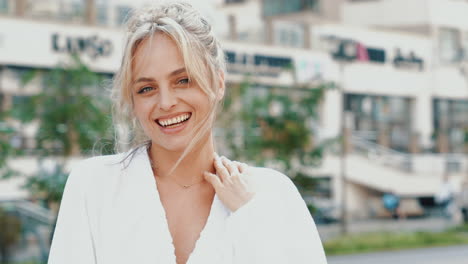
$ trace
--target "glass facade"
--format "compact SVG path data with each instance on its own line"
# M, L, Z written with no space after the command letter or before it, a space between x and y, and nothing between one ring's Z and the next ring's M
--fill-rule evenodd
M8 2L10 1L6 0L0 0L0 14L4 14L8 13L8 6L9 8Z
M435 99L434 99L433 102L433 115L434 137L436 137L438 133L442 133L447 137L448 145L448 152L463 153L465 144L468 139L468 101L464 100Z
M100 25L107 25L108 23L108 7L105 5L98 5L96 9L97 17L97 23Z
M286 14L293 13L310 10L311 11L319 11L319 0L263 0L263 16L270 16Z
M284 22L275 24L274 29L275 33L274 34L274 44L279 46L288 47L299 48L303 48L305 43L305 29L303 25L298 23L293 23Z
M387 137L388 147L405 152L409 151L409 146L411 134L411 125L410 102L410 98L356 94L345 94L345 110L350 112L354 115L353 124L353 128L356 134L370 141L379 142L379 135L384 135Z
M227 4L234 3L242 3L246 1L244 0L225 0L226 5Z
M458 61L460 58L461 53L460 46L460 33L458 30L450 28L441 28L439 36L439 47L440 61L443 63L452 63Z

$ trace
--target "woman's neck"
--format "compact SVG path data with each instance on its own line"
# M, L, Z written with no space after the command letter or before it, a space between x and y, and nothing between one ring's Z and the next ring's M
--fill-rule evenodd
M204 179L203 172L206 171L214 172L213 162L214 156L214 146L211 134L210 136L200 142L190 151L186 155L177 166L174 170L174 166L182 155L183 151L170 151L160 148L154 144L152 144L149 152L149 155L155 170L155 176L163 178L169 177L181 184L191 184L202 181Z

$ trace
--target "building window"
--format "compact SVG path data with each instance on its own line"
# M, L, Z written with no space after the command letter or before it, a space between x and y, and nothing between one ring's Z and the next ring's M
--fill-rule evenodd
M15 79L20 80L20 81L23 80L27 79L34 74L35 71L34 68L18 66L7 66L7 69L13 73L15 77Z
M305 38L304 27L300 24L294 23L283 22L275 24L274 29L274 44L276 45L288 47L303 48L304 46Z
M97 9L97 23L100 25L107 25L108 23L108 10L107 6L103 5L98 5L96 9Z
M464 150L465 138L468 134L468 117L466 114L468 111L468 100L457 100L437 99L433 99L433 122L434 130L436 134L442 133L448 138L448 152L462 153Z
M0 13L4 14L8 13L8 0L0 0Z
M440 59L442 63L452 63L458 61L460 58L460 33L458 30L449 28L441 28L439 36L439 45Z
M299 12L311 10L310 11L319 11L319 0L263 0L263 16L271 16Z
M462 37L462 53L461 55L463 60L468 61L468 32L464 32L463 36Z
M244 0L225 0L225 4L238 3L242 3L246 1Z
M367 140L379 143L379 134L383 134L388 135L388 145L385 146L400 151L407 152L409 144L411 131L411 115L410 99L404 97L382 96L377 96L361 94L345 94L345 110L353 113L353 123L354 133L359 136Z
M79 2L72 2L71 4L72 16L80 18L84 16L84 7L83 3Z
M129 17L131 10L132 10L131 7L125 6L118 6L117 9L117 25L122 25L126 23Z

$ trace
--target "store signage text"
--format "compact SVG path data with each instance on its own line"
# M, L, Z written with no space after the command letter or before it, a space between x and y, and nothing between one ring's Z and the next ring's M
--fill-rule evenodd
M424 62L422 58L416 56L414 52L410 51L407 55L403 55L400 49L396 49L396 53L394 58L393 61L394 66L400 68L416 68L419 70L423 70L424 68Z
M336 60L341 61L354 62L352 61L385 63L387 60L387 53L383 48L368 47L361 43L352 39L341 38L334 36L326 36L325 38L332 47L331 52L332 57ZM392 62L395 67L400 68L406 68L422 70L424 69L424 60L416 55L413 50L407 53L409 54L403 54L399 48L397 48Z
M106 57L111 55L113 48L112 42L109 40L98 37L100 36L95 35L87 37L75 36L65 36L61 34L56 33L51 36L52 47L53 51L60 53L81 54L86 55L94 60L99 57Z
M333 58L337 60L346 61L365 61L381 63L386 63L386 51L383 49L371 47L367 47L361 43L351 39L339 38L335 36L328 36L326 38L332 46L331 53Z
M232 73L254 73L257 75L271 77L278 77L280 73L284 71L292 66L292 59L288 57L276 56L261 54L257 54L237 53L233 51L226 51L226 55L228 64L228 71Z

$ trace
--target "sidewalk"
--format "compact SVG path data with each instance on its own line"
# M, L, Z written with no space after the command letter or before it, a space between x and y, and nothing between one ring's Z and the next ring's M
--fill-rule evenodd
M396 220L392 219L379 219L355 221L349 222L348 227L348 233L352 234L355 233L380 232L384 231L391 232L412 231L410 232L425 231L434 232L441 231L454 226L456 224L447 220L448 219L431 217L432 218L403 219ZM322 241L325 241L340 236L340 223L334 223L332 224L327 224L317 225Z

